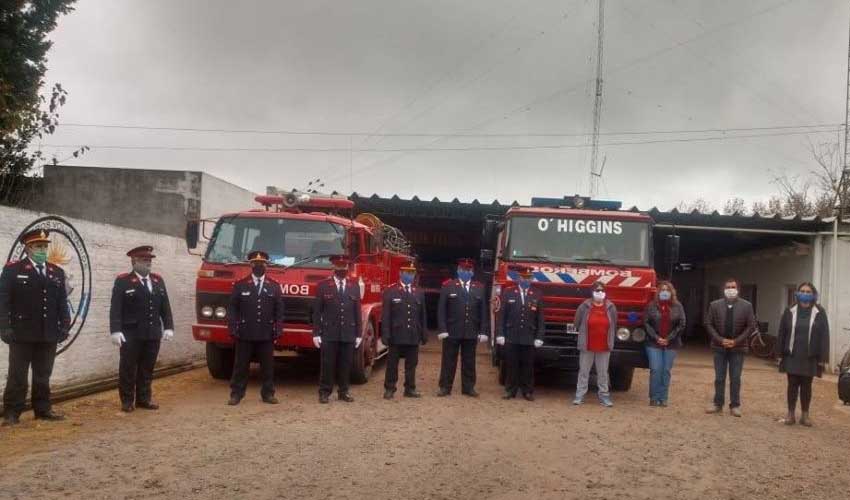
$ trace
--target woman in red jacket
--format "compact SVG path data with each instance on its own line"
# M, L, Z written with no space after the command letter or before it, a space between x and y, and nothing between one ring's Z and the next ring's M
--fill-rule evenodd
M577 309L575 319L575 326L578 333L577 346L580 352L579 361L579 371L576 392L573 404L581 405L588 390L589 376L591 369L595 364L597 375L598 398L601 404L606 407L614 406L609 391L609 379L608 368L611 351L614 345L614 338L617 321L617 313L615 305L610 301L606 299L605 286L603 282L596 282L592 288L592 298L584 301Z

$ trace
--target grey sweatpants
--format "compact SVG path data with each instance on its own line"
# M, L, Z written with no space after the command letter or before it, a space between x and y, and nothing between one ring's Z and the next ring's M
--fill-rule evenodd
M579 359L579 371L578 375L575 399L582 400L588 391L588 387L591 368L595 363L597 378L598 398L606 398L610 396L609 389L609 376L608 372L610 352L601 352L581 351Z

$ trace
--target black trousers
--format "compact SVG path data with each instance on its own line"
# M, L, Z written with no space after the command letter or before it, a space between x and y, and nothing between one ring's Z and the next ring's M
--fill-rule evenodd
M406 392L413 392L416 388L415 373L418 362L419 345L390 345L388 351L384 385L385 389L395 391L397 386L398 378L398 370L399 360L402 356L405 361L404 366L405 374L404 387Z
M28 378L30 367L32 365L32 407L36 415L42 415L51 412L50 391L49 381L52 374L57 347L57 343L9 343L9 361L7 381L3 397L4 410L6 414L20 415L24 409L28 386Z
M319 393L328 395L332 393L334 385L337 385L339 394L344 394L348 393L350 384L350 374L355 348L354 342L323 341L321 345L320 354L321 358L320 381Z
M807 412L809 411L812 395L812 387L813 377L788 374L787 401L789 412L794 412L796 408L798 393L799 395L802 411Z
M534 347L530 345L523 345L507 342L504 347L504 350L507 372L505 389L508 394L516 395L517 391L521 390L522 394L532 394L534 387L533 374L534 376Z
M476 381L476 362L475 357L476 351L477 339L457 339L447 338L443 340L442 349L442 359L439 385L441 389L451 391L454 381L457 365L457 359L459 351L461 358L461 372L462 392L467 393L473 391Z
M234 368L231 380L231 396L241 399L245 396L249 375L250 362L254 356L260 364L261 384L261 397L265 399L274 396L275 392L274 379L274 342L270 340L266 341L250 341L236 340Z
M151 402L152 393L151 388L154 368L160 347L160 340L144 340L129 338L120 346L119 371L119 396L123 404L144 403Z

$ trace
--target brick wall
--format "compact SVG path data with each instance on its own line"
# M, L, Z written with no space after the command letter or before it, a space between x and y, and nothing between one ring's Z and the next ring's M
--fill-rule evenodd
M191 362L205 357L203 345L191 338L195 296L194 279L201 260L187 253L185 243L177 238L70 218L66 218L78 231L86 244L92 264L93 280L92 302L83 330L70 348L57 358L52 380L54 389L109 377L117 378L118 350L110 341L108 319L112 286L116 275L130 270L129 258L125 254L131 248L144 244L155 246L154 272L163 276L168 289L175 321L175 339L162 345L158 362L159 367ZM0 206L0 260L4 260L20 231L31 222L46 214ZM0 342L0 391L5 387L8 364L8 346Z

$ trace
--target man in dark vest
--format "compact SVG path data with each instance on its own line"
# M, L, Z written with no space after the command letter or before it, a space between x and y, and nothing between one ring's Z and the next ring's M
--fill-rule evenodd
M265 273L270 256L265 252L256 250L249 253L248 260L251 265L251 274L234 284L228 311L230 335L235 339L236 348L234 368L231 381L231 394L228 405L237 405L245 395L247 386L250 362L254 355L259 360L262 380L261 397L263 402L270 404L278 404L279 400L275 397L274 376L274 341L281 335L284 321L283 297L280 285Z
M346 402L355 401L349 391L350 373L354 352L361 344L362 327L359 284L348 278L349 261L347 257L341 255L330 258L334 269L333 276L317 284L313 313L314 345L321 350L321 369L319 393L319 402L326 405L336 383L339 399Z
M382 299L382 314L381 333L382 341L388 348L384 388L385 386L384 399L392 399L396 391L399 359L403 357L405 361L404 397L418 398L422 395L416 391L415 373L418 362L419 345L426 344L426 313L424 292L415 285L416 266L412 263L400 267L400 281L390 286L384 291Z
M476 366L475 351L477 342L486 342L489 337L489 305L483 285L473 279L475 263L471 258L458 260L457 279L444 282L441 289L438 305L438 338L442 340L442 361L438 397L444 397L450 395L456 371L458 352L461 357L462 394L472 397L479 397L474 387L476 380Z
M171 307L164 280L160 275L151 273L152 261L155 257L152 246L139 246L126 253L131 261L132 271L118 276L115 280L112 292L110 312L111 341L120 348L119 369L119 393L122 411L130 412L137 408L156 410L160 407L152 401L151 387L154 369L162 339L167 341L172 339L174 325Z
M32 405L36 419L55 421L64 419L63 415L52 410L50 398L50 382L58 343L67 339L71 320L64 271L59 267L47 262L49 239L49 233L45 230L34 230L23 235L22 242L25 246L26 258L7 264L0 275L0 340L9 345L9 363L7 381L3 397L4 417L3 425L14 425L19 423L19 417L24 408L28 385L28 375L32 365Z
M506 364L507 373L504 399L514 399L519 389L526 400L533 401L534 349L543 345L544 319L542 297L539 291L531 288L533 274L531 269L525 266L515 266L508 270L517 283L513 286L506 286L501 293L500 302L501 306L498 314L496 330L496 343L502 347L503 359Z

